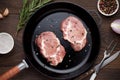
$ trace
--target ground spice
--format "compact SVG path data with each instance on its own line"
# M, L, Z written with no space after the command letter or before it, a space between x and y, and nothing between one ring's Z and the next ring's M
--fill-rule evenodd
M117 4L116 0L101 0L99 4L100 6L100 10L106 14L110 14L114 12L115 11L117 7Z

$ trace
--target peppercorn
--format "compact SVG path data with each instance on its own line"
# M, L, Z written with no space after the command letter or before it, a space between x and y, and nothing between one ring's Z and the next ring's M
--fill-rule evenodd
M117 4L116 0L101 0L99 4L100 6L100 10L106 14L110 14L114 12L115 11L117 7Z

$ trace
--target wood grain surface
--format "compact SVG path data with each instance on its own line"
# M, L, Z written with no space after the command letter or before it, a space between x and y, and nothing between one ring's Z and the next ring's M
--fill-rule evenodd
M24 29L21 30L17 36L16 35L16 27L18 23L19 19L19 12L22 6L22 0L0 0L0 13L2 13L5 8L8 8L10 10L10 14L2 20L0 20L0 32L5 32L9 33L13 36L15 43L13 50L8 54L6 55L0 55L0 74L1 74L20 63L25 57L23 49L22 40L23 33ZM94 65L95 65L100 62L103 57L103 53L105 49L106 45L108 45L111 40L116 39L118 41L118 45L117 46L113 52L113 53L119 50L120 50L120 35L117 34L112 31L110 27L110 23L114 20L116 19L120 19L120 8L119 10L115 15L110 17L106 17L102 15L98 12L96 7L97 1L98 0L53 0L56 1L67 1L72 2L79 5L88 11L92 10L99 13L99 14L101 18L102 22L100 26L98 26L100 31L101 39L101 46L99 54L97 60L96 60ZM99 73L96 79L97 80L120 80L120 55L118 58L102 69ZM47 78L46 78L38 72L31 66L29 66L31 67L22 71L14 77L9 80L51 80ZM97 21L98 24L99 22L98 17L95 15L93 15L93 19L94 17ZM82 80L89 80L89 77L91 76L89 76ZM78 77L77 80L80 80ZM120 0L119 1L120 3Z

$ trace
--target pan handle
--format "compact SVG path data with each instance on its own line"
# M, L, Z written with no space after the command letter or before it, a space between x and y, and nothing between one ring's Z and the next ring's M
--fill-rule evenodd
M11 69L0 76L0 80L7 80L11 78L21 71L22 70L29 67L25 60L24 59L21 63Z
M89 12L93 17L97 23L99 27L100 25L101 27L102 19L98 13L99 12L97 12L94 10L89 10Z

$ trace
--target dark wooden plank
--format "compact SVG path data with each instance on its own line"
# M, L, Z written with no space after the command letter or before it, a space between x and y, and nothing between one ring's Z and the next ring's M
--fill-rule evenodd
M0 12L2 12L5 8L9 8L10 12L10 13L14 14L18 14L22 6L22 0L0 0Z

